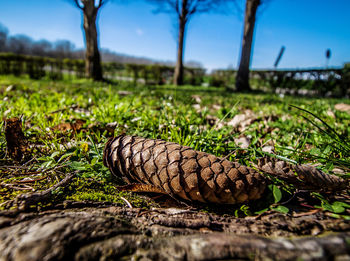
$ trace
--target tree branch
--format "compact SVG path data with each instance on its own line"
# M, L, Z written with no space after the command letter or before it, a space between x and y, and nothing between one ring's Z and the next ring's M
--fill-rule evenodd
M100 0L98 6L95 8L99 9L109 1L110 0Z
M176 13L179 20L183 18L186 22L189 21L191 16L196 13L203 13L207 12L216 11L222 5L226 3L236 3L236 0L187 0L184 6L184 0L146 0L149 2L158 5L158 9L154 12L160 13L158 12L169 13Z
M78 0L73 0L75 4L79 9L83 10L83 7L80 5Z

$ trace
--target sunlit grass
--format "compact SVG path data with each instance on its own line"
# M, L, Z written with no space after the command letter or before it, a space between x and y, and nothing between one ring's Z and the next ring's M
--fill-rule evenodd
M108 125L116 126L114 134L125 133L131 135L137 135L147 138L158 138L179 143L203 151L240 162L251 167L256 159L265 155L262 149L265 145L274 147L276 154L296 162L318 164L321 169L331 172L334 167L343 166L343 175L349 175L349 153L350 113L334 110L334 104L348 101L344 99L334 99L282 97L270 94L239 94L229 92L222 88L189 86L176 87L172 86L134 86L130 83L121 82L116 84L96 83L88 80L60 81L43 80L37 81L9 76L0 76L0 114L2 118L22 117L24 124L23 129L30 142L38 147L32 153L34 168L44 172L62 165L60 172L49 172L49 182L40 182L33 187L37 189L44 189L56 182L67 172L79 171L80 182L85 179L105 184L87 189L79 183L61 195L67 199L81 200L85 199L121 202L119 192L109 190L115 184L121 184L121 180L114 180L102 161L102 152L108 137ZM258 211L267 205L283 202L278 193L277 187L284 191L282 183L277 183L270 187L270 194L259 208L259 204L236 206L239 213L248 213L249 207ZM75 133L71 130L64 132L53 128L63 123L74 123L80 120L84 122L81 130ZM248 115L249 124L233 126L228 123L238 114ZM6 144L4 135L0 135L0 147L1 165L5 160ZM234 140L246 136L250 142L248 148L242 150ZM9 189L0 188L0 203L9 197L3 196ZM290 197L293 192L289 189L282 193L284 197ZM11 182L6 175L0 177L3 182ZM141 200L137 205L146 207L148 203ZM115 193L115 196L102 196L107 193ZM304 119L300 114L303 109L306 114ZM299 111L289 105L298 106Z

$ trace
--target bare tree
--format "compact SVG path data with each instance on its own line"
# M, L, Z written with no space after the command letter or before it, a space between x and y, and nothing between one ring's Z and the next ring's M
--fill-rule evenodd
M6 47L8 34L8 29L4 26L1 24L0 25L0 52L4 52L6 51Z
M239 91L250 91L251 89L249 82L249 71L251 55L252 44L253 40L254 30L256 18L257 9L261 4L263 0L246 0L245 14L243 34L242 42L241 47L241 53L239 67L236 78L236 89Z
M11 52L18 54L29 54L32 52L31 51L33 40L29 37L25 35L19 34L21 35L17 35L9 37L7 41L8 49Z
M75 45L69 41L67 40L57 40L54 45L55 49L55 53L60 57L62 57L73 58L73 54L75 47Z
M233 0L149 0L147 1L158 5L160 8L156 11L164 12L175 13L177 19L178 27L177 54L177 58L174 75L174 85L182 85L184 78L184 70L183 61L184 45L186 33L187 25L191 17L195 14L207 12L215 10L224 2L229 2Z
M31 53L32 55L41 56L50 56L52 55L53 47L52 43L46 40L42 39L42 40L37 41L32 44Z
M102 80L103 78L102 71L100 54L98 46L98 35L96 25L96 21L98 12L102 6L106 4L109 0L97 0L99 1L91 0L73 0L75 4L78 8L82 10L83 14L83 24L85 39L86 46L85 61L85 67L86 75L94 80Z

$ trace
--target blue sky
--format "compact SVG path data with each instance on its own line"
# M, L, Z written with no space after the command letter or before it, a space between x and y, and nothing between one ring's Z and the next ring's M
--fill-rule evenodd
M325 52L328 47L333 51L329 66L341 66L346 62L350 62L350 0L268 0L266 4L258 15L252 61L252 68L271 68L282 45L287 48L279 65L280 68L299 68L324 66L326 62ZM175 28L172 15L152 12L157 8L141 0L114 0L106 5L101 11L98 23L100 34L100 46L121 53L152 58L160 60L175 60L176 54ZM66 39L72 42L79 48L84 47L83 34L81 28L81 12L66 0L0 0L0 23L8 28L11 35L20 34L26 34L35 40L44 39L52 41L60 39ZM194 60L201 62L208 69L218 68L237 67L238 63L243 23L243 13L236 10L226 10L225 13L213 13L196 15L190 22L186 41L185 56L185 61ZM244 7L244 0L237 0L239 6Z

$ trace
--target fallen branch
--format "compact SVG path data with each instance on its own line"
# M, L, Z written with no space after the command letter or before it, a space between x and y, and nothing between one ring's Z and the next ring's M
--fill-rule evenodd
M14 207L15 206L19 212L25 211L29 209L31 206L35 205L40 202L42 202L48 200L51 196L53 191L60 187L65 186L70 183L73 178L75 177L76 173L77 172L73 172L68 174L65 178L53 186L49 188L46 190L29 194L21 194L17 196L14 200L6 201L8 202L2 203L4 204L6 208Z
M13 184L1 183L0 182L0 186L3 187L10 189L17 190L33 190L31 191L35 190L31 187L29 186L23 187L25 188L21 187L18 187Z
M48 177L46 176L44 176L36 179L24 180L17 181L14 183L19 184L30 183L34 183L45 179Z

